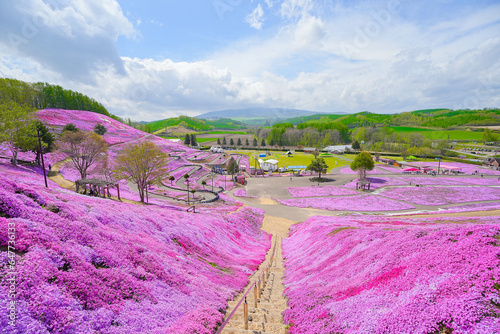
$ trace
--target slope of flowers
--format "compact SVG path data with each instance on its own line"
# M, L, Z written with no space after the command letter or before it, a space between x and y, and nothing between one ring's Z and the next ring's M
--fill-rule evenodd
M17 320L15 329L8 326L7 291L9 285L5 280L8 258L6 252L0 252L1 301L0 312L0 328L14 333L211 333L223 315L218 311L226 308L228 298L232 297L247 284L248 276L262 261L270 243L270 236L259 230L263 211L244 209L228 215L213 210L208 214L196 214L170 210L156 206L133 205L80 195L59 188L51 181L48 190L43 186L43 177L26 169L14 168L0 164L0 247L6 248L8 224L15 224L17 286L16 295Z
M350 167L346 167L340 170L341 175L342 174L358 174L358 171L353 171ZM375 168L373 170L369 171L367 171L367 174L387 174L387 172L386 171Z
M367 212L380 211L396 211L416 208L413 205L372 195L354 195L356 196L322 197L305 198L283 199L275 199L283 205L289 206L336 211L363 211Z
M421 205L440 205L458 203L477 201L487 201L500 200L500 188L471 186L469 187L450 187L429 186L425 187L406 187L387 189L380 193L381 196L384 196L389 198L402 200Z
M370 183L370 189L376 189L382 187L388 186L403 185L408 185L408 182L406 182L402 179L391 177L377 177L379 178L372 177L368 177L366 178ZM359 178L354 180L344 185L343 187L354 189L356 188L356 183L359 182Z
M416 162L415 164L427 165L432 167L433 169L437 171L439 166L442 171L444 165L445 166L456 167L461 168L461 171L466 174L471 174L477 171L486 175L495 175L500 176L500 171L493 170L484 168L481 166L463 163L457 162L440 162L442 163L431 161L433 162Z
M50 127L62 127L69 123L75 124L77 128L88 131L92 131L96 124L100 124L105 126L107 130L103 137L109 144L115 144L133 141L146 138L159 142L171 151L173 150L186 151L186 150L193 151L180 144L154 136L133 128L104 115L87 111L54 109L45 109L37 111L37 117L45 124Z
M284 286L289 308L284 314L285 323L289 324L289 334L367 333L410 333L415 334L442 333L452 330L457 333L500 333L500 250L498 217L482 218L475 221L460 219L442 221L438 219L391 219L364 216L356 218L313 217L304 223L292 227L291 237L284 240L283 250L286 266Z
M301 187L287 187L287 189L292 196L293 197L306 197L329 196L355 195L359 193L349 189L341 188L343 187L334 186L328 185L330 186L325 186L317 187L319 186Z

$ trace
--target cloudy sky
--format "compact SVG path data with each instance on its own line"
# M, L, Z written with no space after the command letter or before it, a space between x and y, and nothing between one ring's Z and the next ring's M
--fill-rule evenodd
M455 1L451 0L316 0L15 0L0 3L0 76L32 82L44 81L82 92L102 102L113 114L137 120L154 120L183 114L192 116L212 110L255 107L293 108L327 112L353 112L366 111L389 113L436 107L461 108L500 107L500 0Z

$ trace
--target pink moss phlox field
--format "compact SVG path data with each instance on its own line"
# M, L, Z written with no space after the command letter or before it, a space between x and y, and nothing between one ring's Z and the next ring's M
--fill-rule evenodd
M375 164L375 168L378 168L390 173L401 173L401 168L396 167L388 165Z
M500 200L500 188L471 186L467 187L462 187L458 186L454 187L424 186L426 187L411 187L384 189L380 194L380 196L396 199L422 205L439 205L478 201L493 201Z
M298 207L311 208L334 211L364 211L368 212L379 211L396 211L416 208L413 205L372 195L365 194L367 195L359 195L340 197L321 197L305 198L283 199L275 199L279 202L284 205Z
M137 142L141 140L151 140L160 145L170 152L175 150L183 152L186 151L193 152L195 151L182 145L138 130L104 115L88 111L53 109L45 109L37 111L37 117L45 124L50 127L56 127L63 128L66 124L73 123L78 128L87 131L93 131L95 125L100 124L105 126L107 130L103 137L108 144L113 145Z
M455 162L441 162L441 165L437 162L431 161L433 162L417 162L414 164L428 165L432 167L437 171L438 165L442 171L444 166L456 167L460 168L463 173L467 174L471 174L477 171L480 173L487 175L495 175L500 176L500 171L493 170L484 168L481 166L463 163Z
M255 196L247 196L246 193L246 189L242 188L234 190L233 195L237 197L256 198Z
M389 186L404 185L408 185L408 182L406 182L401 179L396 178L392 177L370 177L366 178L370 183L370 189L376 189L382 187ZM344 185L343 187L354 189L356 188L356 183L359 182L359 178L354 180Z
M327 185L329 186L323 186L317 187L319 186L301 187L287 187L287 189L292 196L293 197L307 197L330 196L356 195L358 192L348 189L337 186Z
M359 218L335 217L314 217L301 224L292 226L290 237L283 241L283 253L286 268L284 282L289 309L284 312L284 320L291 334L368 333L407 333L418 334L437 333L447 328L457 333L500 333L500 250L498 217L477 218L477 224L472 224L470 220L457 218L454 225L450 220L405 218L401 219L364 216Z
M194 333L207 325L203 333L214 330L215 324L221 321L223 315L218 311L226 309L227 299L232 297L248 283L248 277L264 258L266 250L270 247L270 236L260 230L264 210L244 209L227 215L225 211L212 210L207 214L172 210L156 206L135 205L81 195L60 188L50 180L47 190L39 174L25 168L15 168L0 163L0 248L7 245L7 227L10 222L15 224L16 249L20 252L16 257L17 279L16 301L18 316L15 329L7 324L9 310L5 307L8 285L5 279L1 279L0 308L0 327L10 333ZM8 269L6 252L0 252L0 277L4 277Z
M340 170L341 175L342 174L358 174L358 172L357 171L353 171L350 167L346 167ZM375 168L371 171L367 171L367 174L387 174L387 172L382 170L380 170L376 168Z

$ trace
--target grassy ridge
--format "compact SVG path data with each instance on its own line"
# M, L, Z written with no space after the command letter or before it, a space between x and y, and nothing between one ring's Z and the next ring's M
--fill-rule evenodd
M181 116L173 118L151 122L146 125L149 130L148 132L155 132L162 129L166 127L181 126L192 130L199 131L207 131L213 129L231 129L229 130L237 129L246 128L246 126L239 122L229 119L203 120L186 116Z

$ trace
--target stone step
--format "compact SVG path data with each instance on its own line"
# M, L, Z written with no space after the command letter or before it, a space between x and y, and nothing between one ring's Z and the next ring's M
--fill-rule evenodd
M249 330L240 329L230 328L224 328L224 331L223 329L222 334L272 334L274 333L265 332L261 331Z

